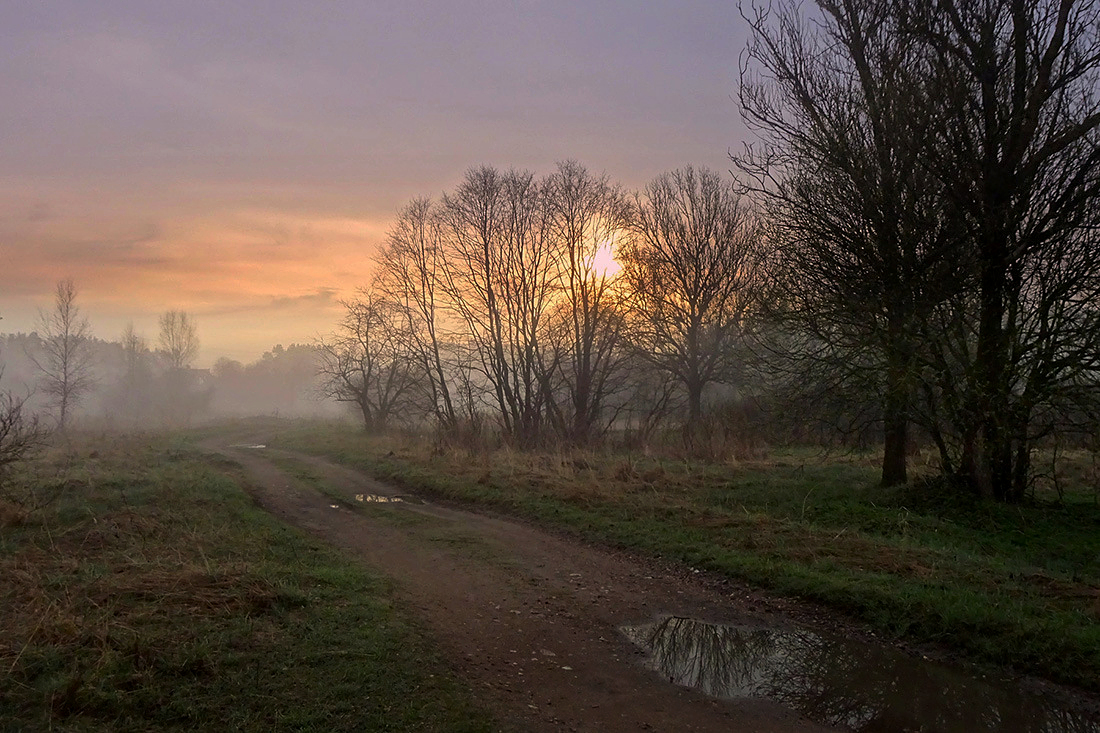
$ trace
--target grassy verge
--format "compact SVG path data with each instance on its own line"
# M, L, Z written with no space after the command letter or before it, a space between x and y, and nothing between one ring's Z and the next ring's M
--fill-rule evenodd
M35 494L53 500L29 516L12 502L0 500L0 730L314 730L323 731L490 730L490 721L473 704L468 690L454 680L417 628L401 618L386 582L276 521L254 505L232 477L233 466L215 465L182 444L152 438L125 443L105 439L76 448L77 461L57 453L46 457L19 481L35 482Z
M929 495L918 486L886 491L875 486L874 459L840 456L825 460L796 452L773 455L766 460L716 465L650 457L591 453L526 455L503 450L482 456L456 452L439 455L415 441L366 436L353 428L321 423L268 423L271 444L324 455L410 489L482 504L626 547L674 558L696 567L732 575L780 592L824 602L899 637L946 643L978 660L1004 665L1100 691L1100 510L1091 492L1067 493L1064 502L1041 500L1022 508Z

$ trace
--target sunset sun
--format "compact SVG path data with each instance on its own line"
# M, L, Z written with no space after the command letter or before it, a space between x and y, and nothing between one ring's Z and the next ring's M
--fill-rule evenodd
M602 243L596 251L593 257L592 269L595 274L600 277L612 278L619 274L622 269L622 265L616 257L616 248L613 240L609 240Z

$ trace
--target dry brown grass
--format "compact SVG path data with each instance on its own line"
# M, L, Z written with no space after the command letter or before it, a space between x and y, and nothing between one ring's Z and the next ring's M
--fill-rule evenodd
M188 620L259 614L269 610L279 597L275 588L246 567L226 565L211 569L188 561L177 564L140 562L111 551L116 543L103 543L104 533L93 530L83 541L70 538L68 542L79 554L66 551L57 546L32 547L0 560L0 576L5 578L4 602L0 606L0 671L11 673L17 666L24 649L31 645L45 645L74 652L79 648L101 655L126 648L140 638L149 638L139 633L142 626L166 620L181 619L176 643L188 639Z
M0 498L0 528L18 527L26 523L30 515L30 510L23 506L12 501Z

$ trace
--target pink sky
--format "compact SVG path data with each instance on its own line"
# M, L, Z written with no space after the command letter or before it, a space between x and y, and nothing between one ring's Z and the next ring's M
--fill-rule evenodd
M548 172L558 160L573 158L632 187L665 170L687 164L729 169L727 154L745 138L734 100L745 31L735 4L727 2L639 3L633 1L577 3L454 0L363 3L239 2L187 1L27 2L0 7L0 80L9 101L0 111L0 329L29 331L58 278L73 277L96 335L114 340L129 321L153 339L157 315L166 309L187 309L198 321L204 365L223 355L249 362L276 343L307 342L331 328L338 316L338 300L369 280L371 259L398 208L414 195L437 195L454 185L469 167L484 164Z

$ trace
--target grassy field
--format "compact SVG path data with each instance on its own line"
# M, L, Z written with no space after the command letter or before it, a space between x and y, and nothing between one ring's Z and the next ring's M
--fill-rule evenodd
M215 464L181 442L162 439L83 439L76 448L50 451L0 494L0 730L138 731L149 730L490 731L490 721L473 703L469 690L453 679L420 631L394 606L388 584L265 514L241 489L231 464ZM46 506L29 513L22 505L33 492Z
M435 451L416 440L368 436L350 426L286 421L268 424L268 443L330 457L413 490L489 506L621 546L677 559L697 568L728 574L776 591L827 603L898 637L945 643L975 660L996 663L1100 691L1100 510L1093 489L1067 487L1062 502L1043 494L1026 506L1012 507L941 495L920 482L896 491L876 487L875 456L820 456L807 452L777 452L758 460L717 464L638 455L583 453L522 454L503 449L481 454Z

